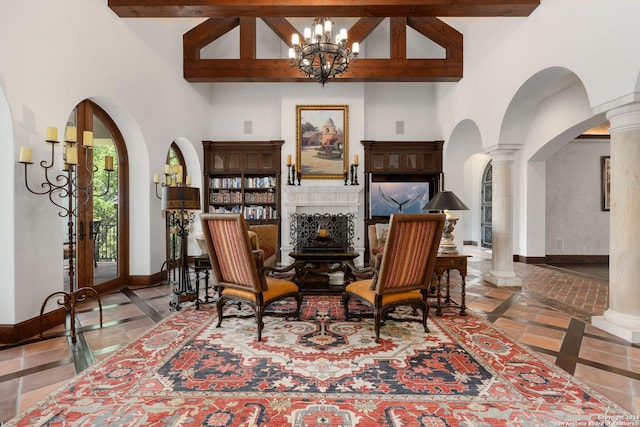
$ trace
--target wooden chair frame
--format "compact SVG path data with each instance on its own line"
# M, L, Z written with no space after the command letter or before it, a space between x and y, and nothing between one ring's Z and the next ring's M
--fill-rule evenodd
M395 214L391 216L388 234L379 268L367 267L366 270L374 271L373 279L360 280L347 285L342 297L345 318L349 318L348 304L352 297L373 309L376 342L379 342L381 323L388 313L399 306L409 306L422 311L422 322L425 332L429 332L427 321L429 309L427 299L438 252L439 244L446 217L444 214ZM354 272L361 274L362 270Z

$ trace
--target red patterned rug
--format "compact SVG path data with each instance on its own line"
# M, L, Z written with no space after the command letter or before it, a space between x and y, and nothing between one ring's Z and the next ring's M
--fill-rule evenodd
M473 315L461 317L451 312L440 318L429 316L430 333L424 333L419 322L387 321L382 328L380 344L375 344L372 319L344 321L339 297L306 296L301 321L278 317L266 316L262 342L257 342L255 318L225 318L221 328L215 328L216 311L212 305L198 311L191 308L176 313L113 356L82 373L64 387L7 424L23 426L296 426L340 427L359 426L527 426L580 425L605 426L630 414L510 340L489 324Z

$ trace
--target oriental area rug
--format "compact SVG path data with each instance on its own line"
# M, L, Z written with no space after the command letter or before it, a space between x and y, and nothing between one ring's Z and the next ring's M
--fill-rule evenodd
M452 312L441 317L429 316L430 333L425 333L420 323L389 320L382 326L380 343L375 343L372 318L344 319L340 298L336 296L305 296L300 320L274 316L266 316L262 342L257 341L255 318L225 318L221 328L216 328L217 318L215 306L207 305L198 310L188 308L174 314L114 355L77 376L65 386L7 424L22 426L287 426L344 427L357 426L549 426L572 425L607 426L629 414L508 338L488 323L472 314L462 317ZM250 310L229 305L226 310L249 314ZM397 309L394 317L414 315ZM284 302L279 309L292 309L293 303ZM364 308L354 304L353 310L364 312Z

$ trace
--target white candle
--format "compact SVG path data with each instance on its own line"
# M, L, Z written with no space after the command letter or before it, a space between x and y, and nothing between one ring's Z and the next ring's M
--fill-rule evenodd
M52 142L57 141L57 128L53 126L47 126L46 131L46 141L48 141Z
M332 29L332 24L330 20L326 20L324 24L324 30L325 34L329 35L331 33Z
M105 165L104 169L107 171L112 171L114 170L114 166L113 161L114 161L112 156L105 156Z
M159 183L159 175L158 173L154 173L153 176L153 182L155 183Z
M92 147L93 145L93 132L89 131L83 131L83 145L86 147Z
M31 163L32 153L32 148L30 147L22 146L20 149L20 155L19 162L22 163Z
M169 164L165 164L164 169L164 174L167 175L171 174L171 166Z
M183 175L182 171L178 171L177 176L177 183L182 183L183 181Z
M67 146L66 149L66 163L70 165L77 165L78 163L78 155L77 148L74 146Z
M188 186L191 185L192 181L191 176L187 175L186 178L185 184Z
M68 142L77 142L77 128L73 126L67 126L65 129L65 141Z

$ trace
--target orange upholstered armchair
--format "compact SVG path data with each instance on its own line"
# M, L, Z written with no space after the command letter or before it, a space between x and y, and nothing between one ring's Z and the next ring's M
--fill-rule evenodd
M218 320L217 326L220 327L224 316L223 310L226 302L248 303L256 312L258 341L262 340L263 318L265 308L273 302L292 297L296 302L295 318L299 316L302 297L298 290L297 285L290 281L266 276L265 270L262 266L262 251L257 252L252 250L250 239L246 222L241 214L214 214L206 213L200 215L204 235L212 268L214 285L219 288L219 298L217 302Z
M343 296L343 305L346 318L349 318L348 302L352 297L372 308L374 316L375 338L379 341L381 320L397 306L406 305L421 309L424 329L428 333L427 320L429 308L427 301L428 291L436 260L440 240L446 216L442 214L393 214L390 220L388 233L379 267L372 279L355 281L346 286Z

